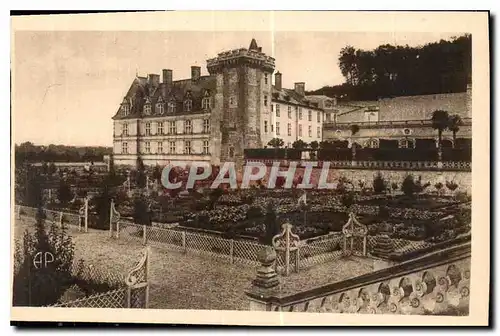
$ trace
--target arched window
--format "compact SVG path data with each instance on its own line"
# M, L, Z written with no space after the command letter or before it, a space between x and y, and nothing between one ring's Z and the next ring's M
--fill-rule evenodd
M234 147L230 146L232 147L229 147L229 158L233 158L234 156Z
M202 99L202 109L205 110L211 109L210 108L210 98L206 97Z
M368 147L371 148L379 148L379 139L370 139L367 144Z
M156 112L161 115L165 114L164 113L164 104L162 103L157 103L156 106Z
M399 147L402 148L415 148L415 144L413 139L401 139L399 143Z
M151 113L151 104L147 103L146 103L143 108L143 111L145 115L150 115Z

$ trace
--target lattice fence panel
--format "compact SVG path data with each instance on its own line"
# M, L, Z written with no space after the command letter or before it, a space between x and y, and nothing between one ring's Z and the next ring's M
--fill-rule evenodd
M168 245L169 248L174 248L178 250L184 250L183 241L183 233L179 231L158 228L156 227L147 227L146 234L147 244L154 245L160 247L166 247L163 245Z
M103 293L96 294L88 297L65 303L57 304L51 307L61 307L74 308L78 307L83 308L127 308L127 293L128 289L125 287L117 289Z
M233 257L235 262L242 263L250 265L259 265L258 257L258 253L263 250L267 246L260 244L251 242L243 241L236 241L236 239L233 243Z
M76 262L73 266L72 273L77 279L101 283L105 283L112 287L118 287L123 285L125 278L121 275L114 273L109 272L101 269L92 265L80 262Z
M220 238L201 235L189 233L186 233L186 246L187 250L212 256L213 257L221 259L226 260L230 259L231 244L229 240Z
M136 241L142 241L143 233L143 226L141 225L134 224L130 222L124 221L120 221L119 226L119 238L122 239Z
M307 244L302 245L299 250L299 257L300 255L299 264L299 268L305 268L338 259L342 256L342 250L343 238L340 234L336 236L331 236L330 238L314 241Z

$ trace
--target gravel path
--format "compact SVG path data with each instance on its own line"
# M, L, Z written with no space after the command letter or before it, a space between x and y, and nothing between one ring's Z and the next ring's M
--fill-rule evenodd
M225 263L206 257L198 256L191 253L186 254L156 247L150 247L151 251L150 272L150 309L195 309L228 310L246 310L249 304L243 292L251 286L251 281L255 276L257 270L253 267ZM144 249L140 241L130 241L123 239L110 239L107 231L90 230L87 234L73 232L73 240L75 244L75 259L84 259L86 263L107 271L125 275L138 261ZM288 277L280 277L282 290L289 292L308 289L363 274L372 271L373 262L368 259L352 257L326 263L292 274ZM25 221L16 227L15 233L18 238L21 232L20 227L26 228L30 226Z

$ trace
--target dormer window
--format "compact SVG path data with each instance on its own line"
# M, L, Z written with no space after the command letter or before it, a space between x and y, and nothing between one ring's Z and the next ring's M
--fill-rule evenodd
M210 98L206 97L202 99L202 109L205 110L211 109L210 108Z
M190 99L188 99L184 101L184 111L187 112L191 112L192 108L192 100Z
M122 104L121 109L124 116L128 116L130 112L130 107L128 103L124 103L126 104Z
M151 113L151 104L147 103L146 103L143 108L144 115L150 115Z
M157 103L156 106L156 112L161 115L165 114L164 113L164 104L162 103Z
M172 114L175 113L176 109L176 103L174 102L169 102L168 105L168 113Z

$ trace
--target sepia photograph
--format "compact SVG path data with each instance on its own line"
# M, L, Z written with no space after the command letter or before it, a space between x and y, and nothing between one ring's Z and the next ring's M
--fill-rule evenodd
M410 325L488 325L490 253L489 183L489 45L487 12L204 12L67 14L12 18L11 35L11 173L11 321L47 321L217 324L234 325Z

